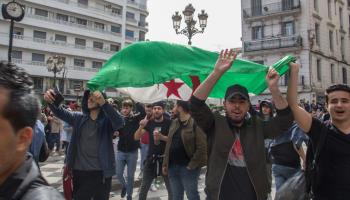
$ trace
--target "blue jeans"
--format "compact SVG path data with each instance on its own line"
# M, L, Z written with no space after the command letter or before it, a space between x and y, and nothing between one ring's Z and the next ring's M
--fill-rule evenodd
M186 193L186 195L189 200L200 200L198 189L198 181L200 173L200 169L198 169L188 170L186 166L176 165L170 165L168 170L168 174L170 185L172 192L173 196L173 200L183 200L184 198L184 190Z
M116 174L117 178L120 182L125 189L126 187L127 195L127 199L131 199L132 197L134 180L134 176L136 169L138 154L138 150L134 150L136 151L126 153L119 151L117 152L116 167ZM127 184L123 175L124 171L126 164L127 166Z
M141 163L140 167L141 171L142 171L144 167L144 163L147 157L148 150L149 148L149 144L144 144L140 143L141 149Z
M281 186L290 178L296 173L300 171L302 169L298 168L294 168L281 165L276 164L272 164L272 173L275 179L276 189L277 192Z

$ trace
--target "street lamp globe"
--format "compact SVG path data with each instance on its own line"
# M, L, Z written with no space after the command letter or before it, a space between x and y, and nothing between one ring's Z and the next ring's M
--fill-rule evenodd
M173 27L176 31L177 30L180 28L180 24L182 19L182 16L178 14L180 13L177 11L176 10L175 15L172 16L173 23Z
M198 14L199 23L201 28L204 30L206 28L207 24L207 22L208 14L204 12L206 11L202 10L200 14Z
M190 4L186 6L184 12L183 10L183 14L185 18L185 22L187 23L193 20L193 15L195 11L194 6L193 8L192 4Z

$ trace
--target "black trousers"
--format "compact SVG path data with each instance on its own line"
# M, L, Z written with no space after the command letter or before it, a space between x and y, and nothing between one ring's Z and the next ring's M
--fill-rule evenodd
M111 177L107 178L103 177L103 175L102 171L87 171L73 170L73 196L74 200L91 200L92 198L95 200L107 200L109 199L109 195L111 188Z

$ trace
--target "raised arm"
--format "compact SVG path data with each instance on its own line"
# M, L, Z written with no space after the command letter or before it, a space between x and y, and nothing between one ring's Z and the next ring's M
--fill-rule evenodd
M300 128L306 133L308 133L311 127L312 122L312 118L310 114L302 108L298 106L297 99L297 92L298 76L300 65L295 63L291 63L289 64L290 68L290 75L287 94L287 100L290 107L293 113L295 120Z
M286 99L282 96L281 92L280 92L278 84L279 76L276 70L272 68L270 68L266 76L266 81L268 85L268 87L271 93L272 99L275 105L276 109L281 110L282 110L288 107L288 103Z
M276 136L288 130L291 126L293 122L293 115L290 109L289 107L288 109L288 104L287 100L283 97L279 89L278 84L279 76L276 70L271 68L268 72L266 76L266 81L268 85L268 87L271 93L272 99L275 105L277 112L277 116L273 118L269 121L267 122L262 122L264 123L263 130L265 137L271 138Z
M237 55L232 49L229 52L227 48L225 51L222 50L214 68L214 69L205 80L202 84L200 84L193 94L197 99L202 100L206 100L208 97L211 91L217 82L221 77L231 66Z
M198 125L208 135L214 123L214 118L212 113L208 106L205 103L205 101L208 97L211 91L217 82L221 77L231 66L236 57L237 53L234 53L232 49L229 51L226 49L225 51L221 51L220 55L213 70L205 80L203 83L201 83L194 93L190 100L191 115Z
M147 116L144 116L146 117L139 122L139 127L134 134L134 138L136 141L140 140L140 139L145 132L146 132L144 128L145 128L148 122Z
M77 113L71 112L65 109L61 106L57 106L53 104L53 103L55 99L54 95L55 95L54 91L51 89L47 91L46 92L44 95L44 99L48 104L51 110L54 114L57 117L71 125L75 124L74 123L74 120L76 115L80 115Z

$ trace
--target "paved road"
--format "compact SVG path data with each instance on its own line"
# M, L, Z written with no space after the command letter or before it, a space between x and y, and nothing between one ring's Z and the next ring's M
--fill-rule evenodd
M62 172L64 156L55 155L50 157L46 162L40 164L42 173L47 180L50 184L61 192L63 192L62 181ZM148 195L148 199L153 200L160 200L167 199L167 191L165 187L160 178L156 185L158 190L154 191L149 191ZM110 200L119 200L124 198L120 198L121 186L114 176L112 182L112 190L110 196L111 196ZM201 199L205 199L204 188L205 175L206 174L202 173L199 183L199 190L201 194ZM137 199L140 184L141 180L136 178L135 183L133 199ZM137 168L135 173L135 177L138 177L140 170L140 160L139 158Z

